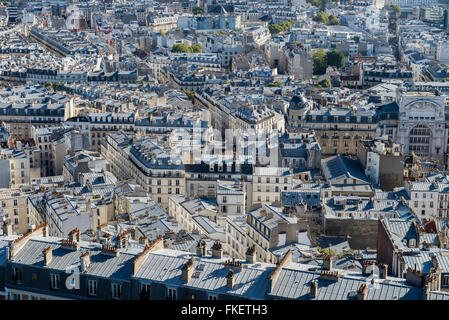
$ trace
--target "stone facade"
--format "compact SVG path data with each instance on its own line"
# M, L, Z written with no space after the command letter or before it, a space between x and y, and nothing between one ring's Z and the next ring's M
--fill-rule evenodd
M400 97L399 102L399 117L396 132L396 142L404 145L404 152L410 154L413 152L417 155L425 158L444 159L444 155L447 151L447 131L444 111L445 107L445 97L432 94L417 93L411 92Z

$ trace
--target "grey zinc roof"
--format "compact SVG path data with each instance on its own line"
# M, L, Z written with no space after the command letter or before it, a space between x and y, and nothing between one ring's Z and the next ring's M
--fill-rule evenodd
M395 234L396 235L401 239L405 238L408 239L415 239L417 235L413 223L410 221L402 219L386 219L385 221L388 228L390 232Z
M85 245L81 245L79 251L70 251L61 247L61 240L58 238L35 238L29 240L25 246L21 248L14 258L14 262L29 265L37 265L43 267L44 263L42 251L48 247L52 247L52 259L47 268L63 271L75 266L79 267L81 254L88 250L91 255L91 264L87 272L88 275L123 280L129 280L132 274L132 261L136 256L136 254L129 254L121 251L118 257L102 255L100 246L89 243Z
M221 182L217 187L217 193L219 193L221 195L243 195L244 193L243 189L242 191L242 186L240 185L232 184L234 185L229 184L225 184Z
M413 255L403 255L405 263L405 271L408 267L415 268L423 272L424 273L428 273L433 265L432 266L431 257L433 255L435 255L437 259L439 267L444 275L449 273L449 251L447 250L439 251L442 249L433 248L428 251L421 250L417 249L412 250Z
M321 202L320 201L320 191L281 191L281 201L282 205L287 206L295 206L301 203L304 203L310 206L320 206Z
M445 292L430 292L429 295L429 300L449 300L449 293Z
M340 275L340 279L336 281L327 280L319 278L319 273L308 271L283 268L281 271L273 289L270 294L273 298L307 300L313 299L320 300L352 300L357 299L357 292L362 284L367 284L367 280L363 278L357 278ZM372 287L368 289L368 293L367 300L422 300L422 289L408 286L399 282L394 282L390 280L382 280L378 279L378 288ZM315 280L318 280L318 294L317 298L313 298L309 295L310 287L310 283Z
M12 239L9 240L7 237L2 236L2 238L0 241L0 266L4 266L6 264L7 258L7 247L8 247L10 240L14 240L14 239L18 237L14 236L15 237L9 237Z
M369 182L357 161L348 158L340 155L338 155L322 160L322 166L323 172L326 177L326 179L331 180L340 177L344 176L358 179L363 181L367 183Z
M204 229L207 233L207 234L211 234L217 232L224 232L224 228L219 226L208 218L203 216L197 215L192 218L196 223L198 225Z
M433 246L438 246L440 243L438 234L428 233L424 233L419 236L420 245L424 243L425 242L430 245Z
M279 206L275 206L266 204L261 207L257 209L250 212L251 215L255 218L262 224L270 230L278 226L279 221L284 221L288 223L294 223L298 222L296 218L289 217L283 214L282 213L283 209Z
M405 271L409 266L410 268L419 270L424 273L429 273L429 272L432 267L432 263L429 256L425 254L416 254L418 255L404 256L403 256L405 263Z
M155 253L151 252L136 274L136 278L153 281L164 282L167 286L174 285L183 285L188 287L199 288L216 293L223 293L237 295L242 295L248 298L257 299L263 299L268 289L268 283L267 279L273 270L273 267L257 269L255 268L244 268L241 270L235 270L235 284L233 289L229 290L226 286L226 276L230 270L217 260L207 259L194 259L195 272L199 272L198 277L192 276L191 280L186 284L181 279L181 268L188 260L187 256L173 256L165 255L166 250L161 250ZM201 272L197 267L201 265L203 267Z

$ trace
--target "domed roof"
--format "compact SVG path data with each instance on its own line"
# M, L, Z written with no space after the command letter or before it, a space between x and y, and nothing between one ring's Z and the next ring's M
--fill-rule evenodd
M290 107L301 108L303 108L307 107L308 103L307 99L302 95L297 95L293 96L290 102Z

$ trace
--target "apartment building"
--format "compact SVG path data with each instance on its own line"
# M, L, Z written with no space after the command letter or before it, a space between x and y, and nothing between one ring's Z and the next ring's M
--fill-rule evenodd
M29 187L11 188L4 188L0 189L0 201L1 207L3 211L3 217L12 227L12 231L17 234L26 233L34 222L32 216L28 210L28 203L27 198L33 193L34 189L28 186Z
M12 148L8 149L0 149L0 165L1 171L0 175L2 179L0 183L1 187L8 187L17 184L25 184L29 183L32 175L30 168L30 159L24 151ZM33 171L33 177L35 177L35 171Z
M70 231L76 226L82 233L88 230L94 230L93 225L91 208L87 206L87 202L85 198L77 197L66 197L57 194L53 195L45 195L43 199L45 203L44 209L45 211L46 221L48 224L48 233L50 236L63 237L67 237Z
M64 116L65 104L30 104L26 105L9 103L2 103L0 106L0 121L3 121L8 129L10 138L17 139L29 139L33 136L31 131L32 127L46 127L61 124L64 120Z
M401 145L393 143L393 141L387 137L383 136L372 140L362 140L358 143L357 150L358 159L365 171L365 173L372 183L380 186L382 190L391 191L396 187L400 187L403 185L404 173L403 157Z
M205 220L217 221L217 208L215 203L201 199L188 199L182 195L174 195L169 198L169 205L168 212L170 216L174 217L179 224L188 232L194 232L202 234L208 233L208 230L204 230L202 225L203 219L198 219L198 216L208 218Z
M172 16L150 17L147 22L150 31L155 32L166 32L176 28L178 24L178 15L174 15Z
M422 223L416 219L409 220L403 219L381 218L378 222L377 253L377 257L378 261L389 266L389 274L403 278L409 278L409 271L420 272L424 275L429 273L435 265L435 261L431 261L436 258L440 266L443 275L437 278L440 286L445 287L449 286L447 279L449 270L444 266L449 256L449 250L447 250L447 235L441 225L433 219L427 219Z
M220 89L208 87L203 90L195 94L196 101L203 107L209 109L211 113L211 122L214 128L220 131L224 134L226 129L232 129L236 132L240 130L245 133L249 130L253 130L258 133L263 132L270 135L274 130L282 134L285 130L285 119L283 115L263 104L263 100L261 96L256 97L244 94L224 95Z
M202 163L186 164L184 165L185 169L186 196L192 198L217 198L217 180L224 181L244 181L248 182L252 181L253 165L251 164L240 164L236 161L227 163L221 162L209 162L211 163L200 162ZM246 184L247 189L251 184Z
M184 166L180 158L174 158L154 141L149 138L140 138L126 135L122 132L113 134L107 136L102 146L102 153L109 164L112 172L117 178L125 180L131 178L144 188L146 192L150 193L154 201L159 204L162 208L167 209L169 204L169 196L178 194L180 195L185 194Z
M291 249L287 251L277 265L256 262L248 258L245 262L226 260L221 243L216 241L209 252L205 241L198 241L196 257L186 257L185 252L165 248L162 236L146 246L134 242L128 229L115 238L118 246L82 241L78 229L73 229L68 238L60 238L48 237L47 225L39 225L32 233L20 238L2 235L0 243L2 256L0 266L1 290L7 293L7 300L62 300L66 299L99 300L217 300L244 299L254 300L275 299L340 300L420 300L449 299L449 295L441 291L436 281L439 277L428 278L426 290L410 277L405 281L390 277L385 281L379 281L376 289L366 286L369 279L366 275L340 269L336 270L329 264L318 272L304 269L301 264L293 261ZM64 285L72 274L65 271L78 270L79 275L78 282L71 286ZM385 272L381 273L381 278L386 279L386 269L379 265ZM292 278L299 280L291 282ZM290 285L291 290L285 290Z
M65 153L65 146L62 140L63 135L62 130L54 129L46 127L38 128L32 126L32 138L40 151L40 164L39 164L41 176L51 176L63 173L62 172L62 160Z
M448 206L449 196L449 183L440 183L436 181L425 181L421 182L415 181L406 181L405 184L406 189L410 198L409 205L412 210L421 218L426 218L433 217L441 219L447 219L449 216Z
M230 257L237 259L246 259L247 243L247 219L246 215L227 215L225 220L226 236L226 250Z
M290 169L281 167L255 167L253 176L252 199L252 204L261 204L280 203L281 199L281 191L290 191L293 187L293 174Z
M277 263L277 257L269 250L278 247L283 246L292 242L297 242L299 229L298 218L285 215L281 206L276 206L266 204L247 213L247 240L248 250L246 254L253 254L256 261L271 263Z
M299 119L292 123L288 123L291 125L314 130L319 141L323 155L332 155L336 154L355 155L357 145L356 140L361 139L370 139L376 136L377 121L374 119L374 111L366 111L352 112L348 109L342 109L332 108L331 110L324 108L320 110L315 110L307 112L303 115L298 115Z
M69 183L74 182L80 183L80 175L84 173L106 171L106 161L104 157L98 152L94 151L82 150L83 151L70 152L64 156L63 165L63 174L65 181Z
M128 113L116 113L104 112L102 113L89 113L86 115L81 115L74 117L68 118L65 123L75 129L81 130L86 133L89 141L89 146L92 150L101 151L101 144L102 140L106 135L117 132L119 130L127 132L132 132L134 129L134 114Z
M208 52L217 53L220 58L221 66L225 68L229 67L234 56L244 52L244 47L242 42L232 37L224 35L209 35L203 43L202 47L203 47L204 52Z
M321 159L321 148L315 135L314 132L305 131L303 132L288 132L279 138L280 163L285 167L293 169L315 169L320 167Z
M244 182L237 182L223 181L217 180L217 185L216 197L218 214L221 216L245 214L247 209L248 203L247 205L246 187Z

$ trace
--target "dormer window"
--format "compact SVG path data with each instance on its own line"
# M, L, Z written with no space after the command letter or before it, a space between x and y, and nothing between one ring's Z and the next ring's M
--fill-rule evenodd
M119 284L116 283L112 285L112 298L115 299L119 299L121 298L121 294L122 286L123 285Z
M60 285L60 275L58 274L51 274L50 279L51 290L52 289L59 289Z
M12 282L17 284L21 284L20 283L22 279L22 269L17 267L14 267L13 269L13 273Z

